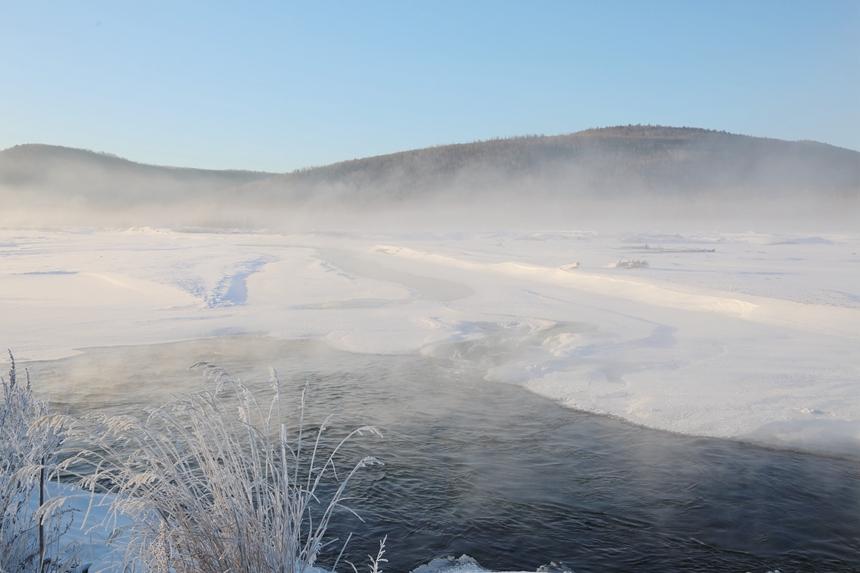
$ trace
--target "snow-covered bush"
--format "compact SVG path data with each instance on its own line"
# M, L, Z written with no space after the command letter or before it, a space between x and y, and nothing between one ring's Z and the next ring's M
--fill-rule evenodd
M62 466L66 468L89 466L83 473L82 487L116 494L115 510L134 522L125 555L128 568L160 573L223 573L227 572L300 573L314 569L321 550L334 540L326 540L326 531L335 511L342 509L346 484L360 468L380 462L367 456L346 473L338 476L334 461L343 445L357 434L368 433L382 436L374 427L356 428L323 456L321 440L328 419L313 432L304 426L304 391L298 423L289 433L278 378L273 369L270 384L274 392L270 403L263 405L246 385L229 377L222 369L206 362L193 366L203 370L216 387L182 396L168 406L150 409L145 422L126 416L91 415L77 422L66 417L63 421L90 445Z
M60 560L60 538L70 522L62 519L69 512L54 500L51 504L45 497L46 482L52 477L64 436L62 428L54 425L42 423L48 414L49 402L36 399L33 394L29 374L26 372L26 384L19 380L14 358L10 351L11 367L7 378L0 378L3 390L3 402L0 408L0 573L11 573L64 571L74 557L67 551L64 558Z

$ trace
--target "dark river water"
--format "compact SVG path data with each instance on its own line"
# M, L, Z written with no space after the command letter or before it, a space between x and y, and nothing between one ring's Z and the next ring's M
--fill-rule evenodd
M385 571L408 572L436 557L469 555L487 569L532 571L551 562L562 562L575 572L657 571L860 571L860 465L855 461L766 449L742 443L677 435L642 428L617 420L569 410L515 386L487 382L467 364L416 356L358 355L332 350L317 342L242 337L192 341L152 346L97 348L68 359L28 364L37 392L51 392L54 409L69 407L75 415L94 410L129 413L142 405L168 402L171 392L193 391L206 381L184 367L199 360L214 361L261 392L268 387L268 366L276 367L289 395L295 397L311 375L307 417L313 422L334 413L330 434L340 436L357 425L374 424L386 437L358 440L351 451L357 459L370 452L387 465L364 470L352 485L350 506L364 518L365 524L345 514L332 531L342 539L355 532L345 555L363 571L382 537L388 535Z

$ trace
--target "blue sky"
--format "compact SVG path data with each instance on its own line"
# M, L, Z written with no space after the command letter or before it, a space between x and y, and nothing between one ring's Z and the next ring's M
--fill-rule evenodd
M860 151L860 1L725 1L643 2L443 2L384 2L0 2L0 148L35 142L88 148L154 164L279 171L426 146L532 133L559 134L594 127L634 123L700 127L781 139L812 139Z

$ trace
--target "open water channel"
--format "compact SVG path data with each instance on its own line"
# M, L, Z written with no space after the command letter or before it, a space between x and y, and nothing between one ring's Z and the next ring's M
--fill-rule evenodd
M749 444L653 431L610 418L569 410L515 386L485 381L471 364L430 357L365 355L336 351L316 341L280 341L259 337L227 337L148 346L93 348L69 359L28 363L37 393L51 392L53 409L70 408L74 415L92 411L134 413L142 406L170 402L172 392L190 392L209 382L185 367L200 360L215 362L265 395L271 366L277 369L289 396L296 398L311 375L308 416L312 424L333 413L330 435L339 438L358 425L372 424L386 436L355 442L355 459L369 452L387 464L364 471L350 489L354 508L367 523L345 515L333 532L342 538L354 531L346 556L362 569L384 535L388 535L386 572L408 572L437 557L469 555L486 569L535 571L539 566L560 561L576 572L649 571L860 571L860 465L856 461L760 448Z

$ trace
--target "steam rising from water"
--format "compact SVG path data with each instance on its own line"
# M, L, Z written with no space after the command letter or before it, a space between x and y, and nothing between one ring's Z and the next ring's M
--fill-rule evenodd
M139 413L139 405L167 402L170 392L188 392L207 382L184 366L198 359L218 362L264 396L269 364L277 367L286 394L296 398L312 374L306 422L317 425L327 414L335 415L327 434L335 442L343 429L367 423L380 427L386 439L357 445L387 465L359 475L353 484L351 505L367 523L345 517L335 524L336 536L355 533L345 558L360 561L388 534L388 571L407 572L439 556L468 554L490 569L531 571L551 561L563 561L576 571L616 571L811 570L850 570L857 564L854 538L860 519L860 479L855 462L765 450L734 442L654 432L609 418L568 411L512 385L482 381L479 370L445 358L359 355L335 351L318 342L231 337L159 345L92 349L69 359L29 364L42 392L50 390L75 412ZM491 347L475 360L493 360Z

